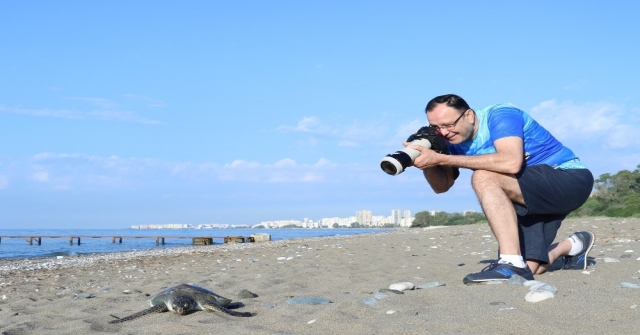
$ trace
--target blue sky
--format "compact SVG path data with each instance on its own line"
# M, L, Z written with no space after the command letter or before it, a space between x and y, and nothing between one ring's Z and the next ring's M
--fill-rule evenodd
M0 228L118 228L147 223L212 223L253 224L267 220L349 216L364 208L377 215L390 215L392 209L462 211L480 209L469 183L470 172L464 172L451 191L435 196L416 168L394 177L381 172L378 161L385 155L401 148L401 141L426 122L424 107L433 96L457 92L475 108L506 101L524 109L582 158L596 176L640 165L640 37L639 4L632 1L599 2L425 1L17 1L4 3L0 12L0 144Z

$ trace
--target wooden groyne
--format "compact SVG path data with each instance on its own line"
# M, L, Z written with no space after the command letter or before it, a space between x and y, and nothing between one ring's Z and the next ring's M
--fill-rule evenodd
M255 237L233 236L130 236L126 235L114 236L13 236L10 235L6 236L0 236L0 244L3 238L20 238L25 240L29 245L33 245L35 241L40 246L43 238L69 238L69 245L73 245L75 240L76 244L81 246L81 240L86 239L111 238L113 243L122 243L124 239L144 239L151 238L155 239L156 246L165 244L165 239L182 239L189 238L193 239L193 245L209 245L214 244L214 239L221 239L223 243L236 243L255 242Z

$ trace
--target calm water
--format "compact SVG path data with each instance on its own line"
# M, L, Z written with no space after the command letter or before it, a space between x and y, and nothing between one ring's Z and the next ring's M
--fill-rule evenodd
M193 242L191 238L178 239L174 238L165 238L165 245L155 246L155 238L128 238L125 236L195 236L199 237L214 236L249 236L255 233L265 233L271 235L271 240L278 240L296 238L362 234L388 231L388 229L253 229L177 229L145 230L118 229L0 229L0 258L26 258L64 256L83 254L117 252L137 250L191 246ZM112 243L111 238L82 238L79 247L75 238L74 245L69 245L69 236L123 236L123 243ZM15 238L7 238L3 236L61 236L61 238L43 238L40 246L35 239L32 246L25 239ZM221 243L222 239L213 239L217 243Z

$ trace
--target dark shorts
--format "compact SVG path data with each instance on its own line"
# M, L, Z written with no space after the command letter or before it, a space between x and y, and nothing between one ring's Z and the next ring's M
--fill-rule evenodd
M537 260L543 263L549 263L548 248L554 241L561 223L568 214L585 203L592 191L594 179L590 171L586 169L555 169L545 164L526 167L516 175L525 202L525 206L514 204L518 219L518 224L521 253L525 259Z

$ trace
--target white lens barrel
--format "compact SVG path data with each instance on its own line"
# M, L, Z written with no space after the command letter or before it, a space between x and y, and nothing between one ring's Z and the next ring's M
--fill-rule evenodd
M387 173L391 175L397 175L401 173L420 155L420 151L407 146L407 147L393 154L389 155L385 157L381 160L381 168ZM417 139L409 143L412 145L417 145L422 146L426 148L430 148L431 146L430 142L426 139Z

